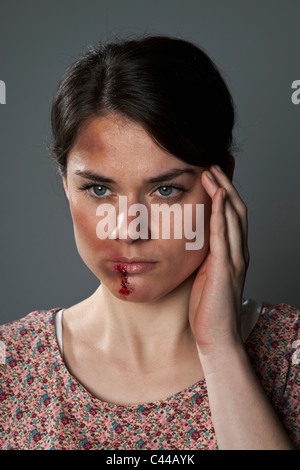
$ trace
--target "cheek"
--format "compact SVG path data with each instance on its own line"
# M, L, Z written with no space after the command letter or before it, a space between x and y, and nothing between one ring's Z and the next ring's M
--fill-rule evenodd
M209 210L205 211L202 218L197 220L197 224L193 225L193 230L197 235L192 238L188 238L164 240L158 240L157 245L162 255L162 258L165 262L165 266L168 271L164 274L166 278L175 283L184 281L188 277L200 266L208 251L209 245L209 223L210 215Z
M178 247L182 253L186 260L193 259L202 259L202 255L204 251L206 252L209 245L210 226L211 208L211 200L208 195L205 198L202 194L201 203L187 203L181 207L181 216L176 220L174 222L171 233L174 234L176 230L176 226L180 228L179 232L182 234L183 238L182 243L179 242ZM175 247L177 241L173 239L171 244L174 244L174 252L178 253Z
M95 248L99 244L99 240L96 233L96 228L97 222L95 212L91 212L80 206L80 203L75 205L71 205L71 211L73 222L75 239L80 255L83 251L83 253L92 248Z
M181 240L170 240L170 244L168 250L173 259L172 263L170 257L170 263L174 268L174 275L177 279L187 277L193 273L199 267L206 256L209 248L210 228L211 206L211 199L209 196L201 195L198 200L202 201L201 207L193 204L191 212L186 212L187 218L183 219L187 228L186 232L183 224L182 229L182 233L185 233L185 238Z

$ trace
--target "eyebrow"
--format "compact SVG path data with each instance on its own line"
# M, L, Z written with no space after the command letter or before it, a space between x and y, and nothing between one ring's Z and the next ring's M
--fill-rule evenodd
M170 180L183 174L188 173L193 175L197 174L195 170L190 168L185 168L183 169L173 169L154 177L143 180L143 183L157 183ZM94 181L100 181L104 183L117 184L116 181L103 175L97 174L91 171L76 170L74 174L89 180Z

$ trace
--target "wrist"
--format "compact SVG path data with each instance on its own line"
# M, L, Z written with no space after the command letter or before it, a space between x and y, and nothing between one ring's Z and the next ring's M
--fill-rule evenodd
M218 342L218 344L201 347L197 344L197 348L199 357L202 367L205 376L212 373L225 374L230 373L231 369L237 365L241 366L243 364L245 365L249 363L249 358L241 338L233 338L229 341Z

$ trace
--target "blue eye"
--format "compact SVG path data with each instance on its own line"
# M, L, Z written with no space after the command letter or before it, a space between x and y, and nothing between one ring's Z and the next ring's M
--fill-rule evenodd
M170 196L172 192L172 189L174 189L170 186L163 186L159 188L158 187L158 191L159 191L161 195L166 196Z
M174 197L174 189L175 191L175 195L180 189L181 188L177 188L171 185L165 185L158 188L157 191L159 191L160 195L166 197L170 197L172 194Z
M79 191L83 191L89 196L100 199L103 197L107 197L113 193L109 188L104 185L100 184L91 184L89 183L79 187ZM186 189L172 185L163 185L155 190L155 193L159 192L158 196L160 196L167 200L168 198L174 200L177 196L177 198L181 195L187 191Z
M105 186L99 185L94 185L90 187L92 188L90 189L92 189L94 194L97 196L103 196L105 193L107 189Z
M85 192L86 194L95 198L99 198L99 199L105 196L107 196L107 191L111 191L105 185L97 184L93 184L87 183L89 184L85 184L79 188L79 190Z

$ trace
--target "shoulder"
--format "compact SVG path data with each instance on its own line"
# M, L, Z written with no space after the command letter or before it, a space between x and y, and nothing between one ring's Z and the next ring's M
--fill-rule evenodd
M263 302L263 306L262 315L266 318L272 319L274 321L282 323L290 324L294 325L296 321L299 322L300 314L300 310L298 307L290 305L286 303L274 304L267 302Z
M246 346L253 366L260 381L265 391L277 412L282 423L296 448L300 448L299 394L300 388L300 312L299 308L285 303L275 304L264 302L260 316L252 332L246 342Z
M253 360L260 363L266 367L272 365L272 369L278 364L288 366L292 358L299 345L300 350L300 343L298 344L299 339L300 309L294 306L285 303L273 304L267 302L263 302L262 310L256 324L246 342L247 349Z
M60 309L35 310L22 318L0 326L0 427L1 431L0 448L7 447L12 435L24 436L24 429L28 427L29 421L26 421L29 411L33 409L36 415L36 420L32 420L31 424L38 420L40 404L38 405L41 393L45 394L50 385L49 379L54 372L59 354L56 338L55 321L55 314Z
M34 336L38 334L47 328L48 324L53 322L55 313L61 309L59 308L56 308L48 310L36 310L31 312L25 316L19 319L5 324L0 326L0 338L3 340L11 339L12 340L17 337L25 336L28 331Z
M294 380L293 387L297 384L299 379L300 345L300 330L299 326L300 316L300 310L296 307L285 303L273 304L264 301L261 313L257 322L245 344L254 368L265 387L271 392L276 391L278 397L282 395L286 390L290 380Z
M0 328L1 365L5 366L4 369L8 367L13 368L18 364L22 365L22 359L28 356L31 356L34 351L39 348L41 349L45 347L45 342L54 331L55 314L60 308L55 308L50 310L36 310L17 320L4 324Z
M300 312L299 308L285 303L273 304L267 302L263 302L261 313L255 326L248 340L248 344L252 344L253 348L258 341L260 346L270 347L274 349L281 346L292 346L293 341L297 340L299 333Z

